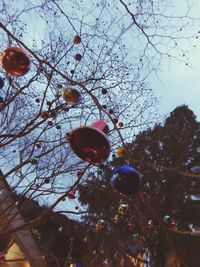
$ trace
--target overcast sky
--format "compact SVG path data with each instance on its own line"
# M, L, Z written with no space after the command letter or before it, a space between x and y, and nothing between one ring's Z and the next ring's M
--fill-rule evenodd
M200 121L200 56L200 35L198 34L198 38L194 37L194 39L190 47L185 47L185 49L190 51L185 53L186 57L183 59L189 63L186 66L185 62L181 62L177 60L172 60L170 66L167 62L162 62L161 69L158 74L158 79L152 76L150 80L151 85L159 99L159 112L166 115L170 112L177 106L183 104L187 104L193 111L197 116L198 121ZM200 1L196 0L191 11L191 15L195 17L200 19ZM178 0L177 5L181 8L183 3L188 1ZM199 27L197 27L197 34L200 29L200 20L199 22ZM187 29L190 31L190 28ZM188 60L185 59L188 57ZM184 40L181 41L184 42Z

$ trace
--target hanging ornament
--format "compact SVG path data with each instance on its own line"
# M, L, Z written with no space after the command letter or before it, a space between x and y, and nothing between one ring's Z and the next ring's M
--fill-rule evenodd
M50 106L52 104L50 100L49 102L47 99L46 104L46 105Z
M97 232L101 232L105 230L106 226L106 222L104 220L100 219L99 219L96 225L96 228Z
M107 89L103 88L101 92L103 93L101 94L105 94L103 95L107 94Z
M132 222L128 222L127 226L129 231L133 231L134 227L133 223Z
M46 184L50 183L50 179L49 178L45 178L44 183Z
M75 44L80 44L81 40L81 37L79 35L75 35L73 38L74 45Z
M65 88L63 91L63 97L64 101L68 104L75 104L79 103L80 99L80 95L79 91L73 88L68 87L70 88Z
M107 109L107 106L106 105L102 105L103 110L104 109Z
M1 95L0 97L0 103L3 103L4 101L4 99Z
M115 125L116 124L118 123L118 119L117 118L113 118L112 121Z
M43 120L47 120L48 118L48 112L45 111L40 114L42 115L40 115Z
M170 224L170 226L174 229L178 228L177 227L177 222L174 220L172 220Z
M165 215L163 218L163 221L166 225L170 226L171 225L172 219L169 215Z
M62 84L57 84L57 88L60 89L62 89L63 85L62 87Z
M118 149L117 147L116 153L118 157L124 157L125 156L127 152L125 148L123 147L119 147Z
M120 204L119 208L118 209L118 214L122 216L128 215L127 214L129 209L129 205L127 204Z
M36 143L36 145L34 145L38 148L41 148L41 144L40 143Z
M75 189L71 189L68 193L68 198L71 199L75 199L75 195L76 191Z
M118 125L119 127L123 127L124 123L123 125L123 122L119 122Z
M82 55L81 54L77 54L74 56L75 60L80 61L81 61L82 57Z
M114 111L111 109L107 112L109 112L109 114L113 114Z
M140 176L137 170L136 171L133 167L126 165L116 168L112 174L111 179L111 184L114 188L116 190L120 193L127 195L133 194L138 192L140 184Z
M2 56L1 62L2 66L8 74L16 76L21 76L25 74L30 70L30 66L31 64L30 59L26 52L22 49L18 47L10 47L8 48L7 48L3 51Z
M40 101L40 98L36 98L35 101L37 103L41 102Z
M60 124L56 124L56 129L60 130L61 129L61 125Z
M105 161L108 157L110 153L110 145L106 134L108 133L109 129L107 124L103 120L99 120L91 124L91 126L86 126L80 127L72 131L69 138L69 142L72 149L75 153L78 156L85 161L88 162L95 164L99 164Z
M4 86L4 79L0 77L0 88L1 90Z
M150 229L154 228L153 227L153 221L151 220L149 220L147 224L147 228Z
M111 222L116 225L120 223L120 217L117 215L111 219Z
M38 159L36 157L32 157L30 160L30 161L32 165L36 165L38 163Z
M47 121L47 123L49 126L53 126L53 122L51 121Z

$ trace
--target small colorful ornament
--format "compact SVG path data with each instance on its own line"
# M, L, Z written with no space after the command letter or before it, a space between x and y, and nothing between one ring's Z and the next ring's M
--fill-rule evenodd
M134 227L134 226L132 222L128 222L127 225L129 231L133 231Z
M47 100L46 103L46 105L50 106L52 104L51 101Z
M147 224L147 228L150 229L154 228L153 227L153 221L151 220L149 220Z
M118 147L120 148L117 148L116 153L118 157L124 157L125 156L127 152L126 148L122 147Z
M167 225L169 225L167 226L171 225L172 219L169 215L165 215L163 218L163 222Z
M57 84L57 88L60 89L62 89L63 85L62 87L62 84Z
M129 205L127 204L120 204L119 208L118 209L118 214L122 216L128 215L127 214L129 209Z
M123 127L124 123L123 125L123 122L119 122L118 125L119 127Z
M41 102L40 101L40 98L36 98L35 101L37 103Z
M105 94L103 95L107 94L107 89L103 88L101 92L103 93L101 94Z
M68 194L68 198L71 199L75 199L75 195L76 191L77 190L73 189L69 191Z
M60 124L56 124L56 129L60 130L61 129L61 125Z
M77 54L74 56L75 60L80 61L81 61L82 57L82 55L81 54Z
M111 176L111 184L114 188L116 190L120 193L126 195L134 194L138 192L140 185L140 177L139 172L132 167L127 165L124 165L115 169Z
M70 88L65 88L63 91L63 97L64 101L68 104L75 104L79 103L80 99L80 95L79 91L74 88L72 88L68 87Z
M35 157L32 157L30 160L31 164L33 165L37 165L38 161L39 160Z
M105 230L106 226L106 222L104 220L100 219L99 219L96 225L96 228L97 232L101 232Z
M43 120L47 120L49 116L47 111L45 111L40 114L42 115L40 115Z
M118 119L117 118L113 118L112 121L115 125L116 124L118 123Z
M120 217L117 215L111 219L111 222L116 225L120 223Z
M104 162L108 157L110 153L110 145L107 136L107 134L109 130L108 125L103 120L99 120L91 124L91 126L86 126L80 127L72 131L72 132L69 137L69 142L72 149L78 157L79 157L85 161L95 164L100 164Z
M0 77L0 88L1 90L4 86L4 79Z
M21 48L17 47L8 47L10 48L6 48L3 52L1 62L2 66L8 74L15 76L21 76L25 74L30 70L31 62L29 57L25 51Z
M41 148L41 144L40 143L36 143L36 145L35 146L40 149Z
M53 122L51 121L47 121L47 123L49 126L53 126Z
M74 45L75 44L80 44L81 40L81 37L79 35L75 35L73 38Z
M170 226L174 229L178 228L177 227L177 222L174 220L172 220L170 224Z

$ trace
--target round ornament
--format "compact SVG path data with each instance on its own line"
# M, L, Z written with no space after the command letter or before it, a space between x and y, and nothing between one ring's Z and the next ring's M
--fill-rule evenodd
M119 147L118 149L117 147L116 153L118 157L124 157L125 156L127 151L126 150L124 147Z
M75 189L71 189L68 193L68 198L71 199L75 199L75 195L76 191Z
M80 44L81 41L81 37L79 35L75 35L73 39L74 44Z
M0 88L1 90L4 86L4 79L0 77Z
M105 230L106 226L106 222L104 220L100 219L99 219L96 225L96 228L97 232L101 232Z
M4 50L3 53L1 61L2 66L8 74L15 76L21 76L25 74L30 70L31 62L29 57L26 52L22 49L18 47L9 47Z
M35 157L32 157L30 161L32 165L37 165L38 161L39 160Z
M80 95L79 91L73 88L72 88L68 87L70 88L65 88L63 91L63 97L64 101L68 104L77 104L80 100Z
M123 125L123 122L119 122L118 125L119 127L123 127L124 123Z
M81 61L82 57L82 55L80 54L76 54L74 57L76 61Z
M47 121L47 123L49 126L53 126L53 122L51 121Z
M56 129L60 130L61 129L61 125L60 124L56 124Z
M111 176L111 184L114 188L116 190L120 193L124 194L125 195L129 195L137 193L139 189L140 183L140 177L139 172L132 167L127 165L124 165L115 169Z
M120 223L120 217L117 215L111 219L111 222L116 225Z
M170 225L172 223L172 219L169 215L165 215L163 218L163 222L167 225Z
M35 146L40 149L41 148L41 144L40 143L36 143L36 145Z
M102 89L101 93L102 91L102 94L106 95L104 94L107 94L107 89L103 88L105 89Z
M47 120L48 118L48 112L45 111L40 114L42 115L40 115L43 120Z
M118 214L122 216L123 216L127 215L129 208L128 204L120 204L120 205L118 209Z

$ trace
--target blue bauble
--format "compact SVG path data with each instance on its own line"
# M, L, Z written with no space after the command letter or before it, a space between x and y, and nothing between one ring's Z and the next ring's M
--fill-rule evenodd
M116 168L112 174L111 179L111 184L114 188L116 190L120 193L127 195L129 195L137 193L139 189L140 183L140 177L139 172L132 167L128 166L129 165L126 165Z

